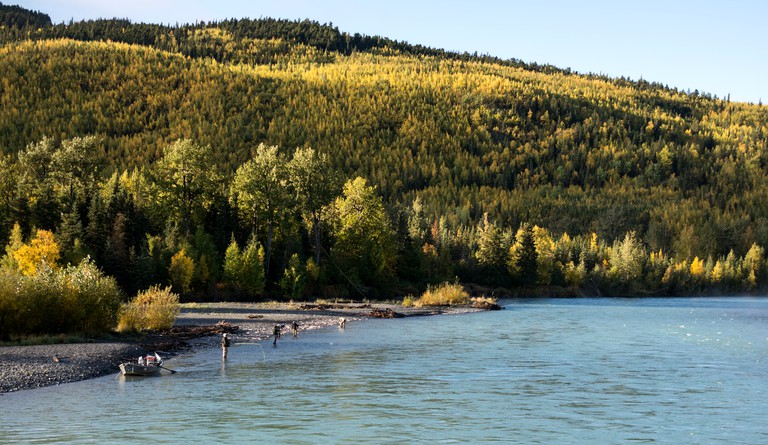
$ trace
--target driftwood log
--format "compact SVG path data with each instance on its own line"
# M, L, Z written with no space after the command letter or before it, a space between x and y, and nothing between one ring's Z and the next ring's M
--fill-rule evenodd
M382 309L380 308L373 308L367 316L374 318L400 318L404 317L404 315L396 312L389 308Z
M485 310L501 310L502 308L501 306L496 303L492 301L489 301L482 300L478 301L474 301L472 305L473 309L474 308Z
M307 303L300 306L299 307L300 310L337 310L360 309L366 309L371 307L370 304L362 303L363 304L331 303Z
M239 330L239 326L230 323L225 321L220 321L213 325L199 326L174 326L169 332L170 335L177 338L188 339L217 334L229 333L233 333Z

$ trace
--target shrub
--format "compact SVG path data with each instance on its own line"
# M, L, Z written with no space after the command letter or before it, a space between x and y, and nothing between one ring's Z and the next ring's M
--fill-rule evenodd
M17 327L17 321L19 310L17 309L16 286L17 281L12 274L4 270L0 269L0 340L8 340Z
M69 309L70 318L69 324L73 326L75 331L83 332L92 331L106 331L111 330L115 327L120 301L124 298L115 278L104 275L90 259L86 259L76 267L68 267L61 274L64 280L65 294L68 303L72 305Z
M88 257L77 266L69 266L63 269L55 270L43 263L32 276L26 276L18 272L10 271L0 274L0 337L107 331L114 328L122 294L114 278L104 276Z
M464 305L469 303L469 295L461 285L457 283L452 284L448 283L444 283L434 287L430 287L425 291L416 303L416 306L441 306Z
M153 330L166 330L172 327L180 310L178 295L172 292L170 286L162 289L158 286L153 286L147 290L140 292L131 302L121 305L117 330L121 332L130 331Z

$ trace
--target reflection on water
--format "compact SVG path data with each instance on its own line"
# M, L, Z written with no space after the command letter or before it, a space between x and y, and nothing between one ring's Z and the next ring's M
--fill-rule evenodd
M646 442L667 443L768 443L764 409L768 394L768 302L760 299L723 298L719 299L609 299L513 301L505 311L451 316L365 321L322 332L284 338L275 348L269 343L234 343L225 362L218 348L166 361L166 366L178 372L155 378L126 378L116 375L84 382L0 396L0 442L31 443L133 442L150 436L153 443L203 442L208 443L254 442L296 444L335 443L602 443Z

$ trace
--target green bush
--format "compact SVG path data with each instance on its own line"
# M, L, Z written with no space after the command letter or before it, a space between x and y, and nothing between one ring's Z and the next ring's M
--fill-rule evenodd
M180 310L178 295L172 292L170 286L162 289L158 286L153 286L147 290L140 293L130 302L123 304L120 308L118 325L117 330L121 332L130 331L155 330L166 330L172 327Z
M104 275L89 258L76 265L57 270L42 266L33 276L26 276L14 271L6 271L0 274L0 338L6 338L30 335L42 335L91 332L105 332L114 328L122 294L115 280Z
M444 283L434 287L429 287L415 303L416 307L427 306L440 306L465 305L469 303L469 295L461 285L457 283Z

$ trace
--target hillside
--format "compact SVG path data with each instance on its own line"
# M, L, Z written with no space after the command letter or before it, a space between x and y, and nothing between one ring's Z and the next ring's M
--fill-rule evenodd
M270 20L242 20L174 27L106 20L32 28L7 23L0 31L0 151L11 155L48 136L61 140L91 135L101 138L109 173L148 167L162 156L163 148L181 137L210 147L219 170L228 176L253 155L257 144L275 145L289 155L298 147L311 147L328 156L332 166L346 178L365 177L389 205L392 215L418 198L426 227L441 220L451 231L474 230L485 214L503 229L515 231L523 222L546 228L555 236L596 234L608 243L634 231L649 251L661 251L680 260L745 254L754 243L768 247L768 207L766 108L668 88L662 85L577 74L560 69L440 51L377 37L350 35L324 24Z

